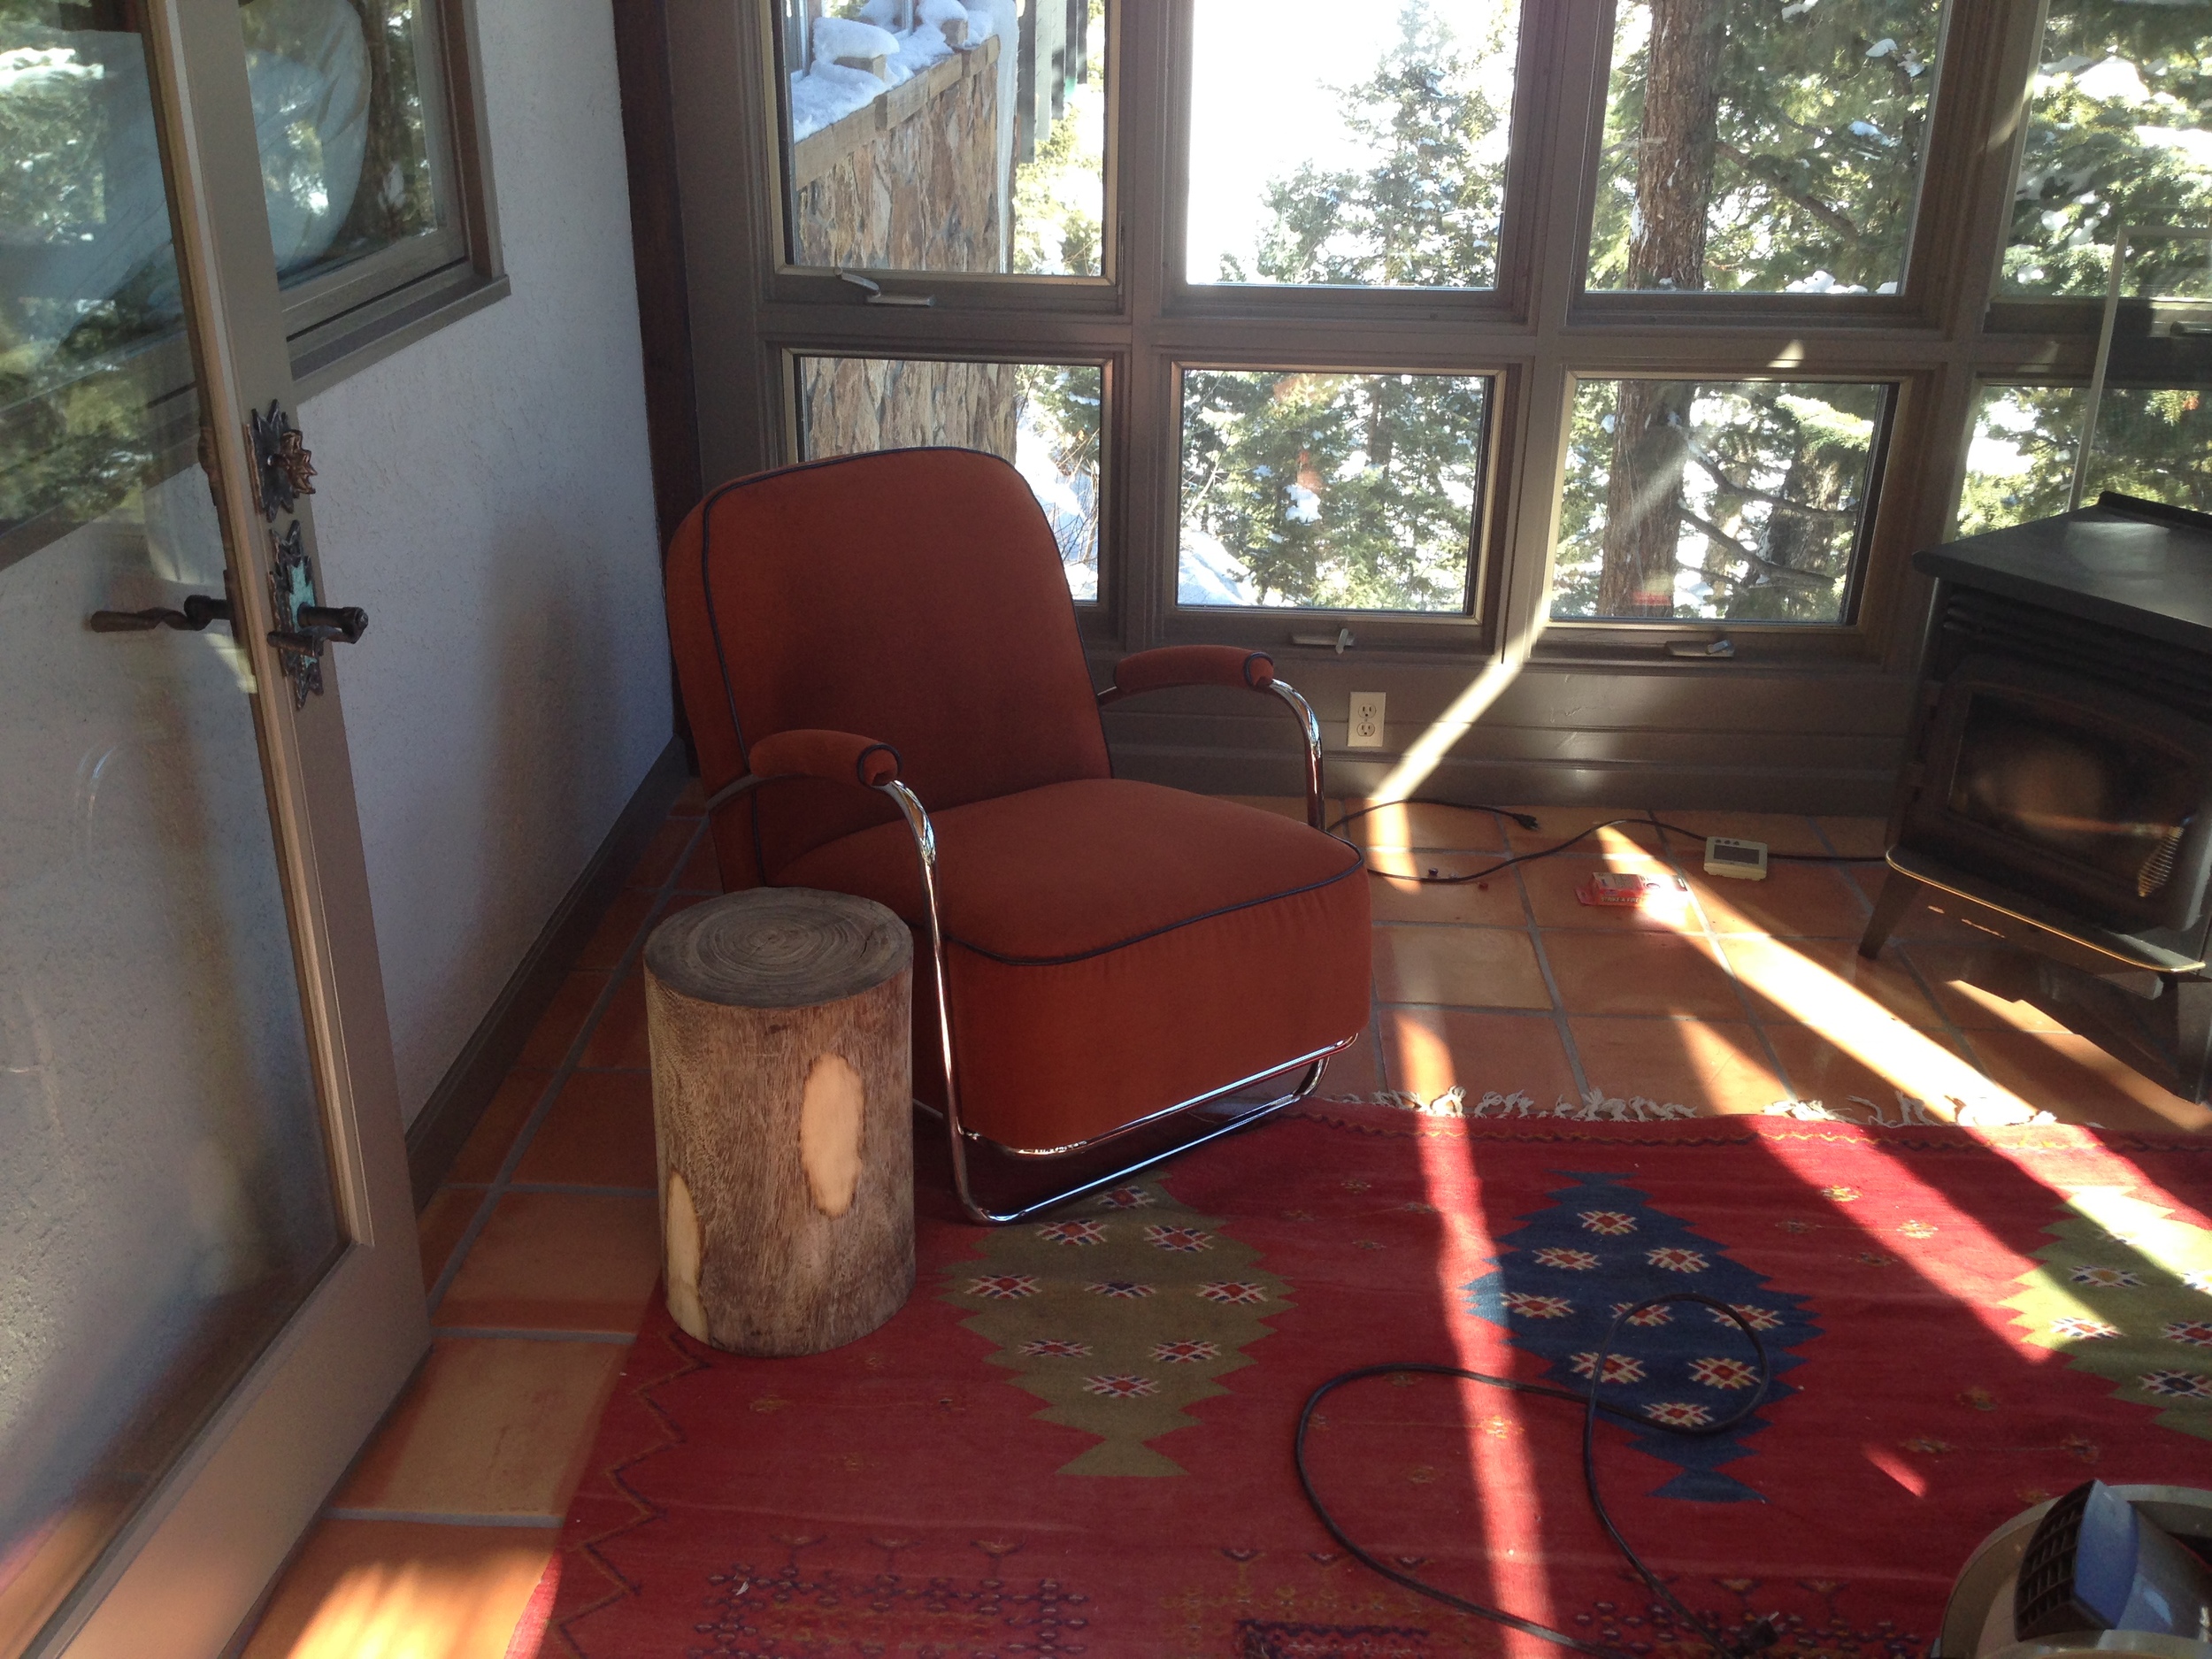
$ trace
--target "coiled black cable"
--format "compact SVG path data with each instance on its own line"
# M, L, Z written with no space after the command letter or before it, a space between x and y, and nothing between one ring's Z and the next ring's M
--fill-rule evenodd
M1295 1469L1307 1502L1331 1535L1354 1559L1393 1582L1459 1611L1498 1623L1598 1659L1634 1659L1624 1651L1578 1638L1506 1610L1477 1602L1427 1583L1382 1561L1355 1540L1321 1500L1307 1462L1307 1434L1319 1403L1335 1390L1363 1379L1407 1373L1444 1376L1581 1404L1585 1409L1582 1455L1585 1486L1591 1505L1611 1540L1649 1587L1723 1659L1742 1659L1772 1644L1778 1636L1770 1619L1759 1621L1732 1641L1681 1601L1640 1557L1609 1515L1599 1489L1594 1433L1599 1413L1670 1432L1701 1439L1727 1432L1749 1417L1764 1402L1772 1378L1771 1361L1755 1328L1733 1305L1696 1291L1665 1294L1619 1310L1594 1359L1586 1394L1425 1362L1371 1365L1331 1377L1310 1394L1299 1418L1294 1445ZM1709 1425L1662 1424L1600 1399L1601 1385L1624 1322L1649 1309L1676 1302L1694 1302L1717 1310L1739 1328L1751 1344L1758 1362L1757 1386L1739 1409Z

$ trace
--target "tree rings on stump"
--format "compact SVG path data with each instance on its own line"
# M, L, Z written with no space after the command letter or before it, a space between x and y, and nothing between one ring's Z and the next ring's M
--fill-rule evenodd
M670 918L652 933L643 955L669 1309L686 1332L720 1348L756 1356L805 1355L849 1342L881 1325L903 1303L914 1283L910 1048L911 937L891 910L866 898L800 888L759 888L712 899Z

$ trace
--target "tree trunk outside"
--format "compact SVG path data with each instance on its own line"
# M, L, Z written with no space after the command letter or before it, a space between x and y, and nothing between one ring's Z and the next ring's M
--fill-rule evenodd
M348 218L332 243L334 253L388 244L408 233L404 202L395 203L387 196L388 180L404 161L405 135L397 106L392 67L388 0L352 0L362 27L370 83L365 147L360 173Z
M1720 0L1650 0L1651 27L1626 283L1630 289L1700 289L1714 176L1720 50L1724 30ZM1689 383L1628 380L1621 382L1617 404L1597 613L1610 617L1671 616L1682 468L1694 387Z

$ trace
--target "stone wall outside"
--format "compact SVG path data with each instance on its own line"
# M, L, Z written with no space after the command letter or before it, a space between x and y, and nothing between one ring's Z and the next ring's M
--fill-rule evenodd
M987 272L998 268L1004 188L995 179L999 39L993 35L972 50L960 50L853 113L798 142L793 158L797 263L853 269Z
M869 105L800 142L794 155L795 255L801 265L861 270L989 272L998 268L1005 192L995 179L999 39L994 36L886 92ZM1013 459L1018 391L1013 365L810 357L800 361L800 388L805 453L818 457L912 445L947 444L982 449Z

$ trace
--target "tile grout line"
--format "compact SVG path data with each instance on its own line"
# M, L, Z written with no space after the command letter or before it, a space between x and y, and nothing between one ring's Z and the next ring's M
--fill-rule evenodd
M1944 1001L1921 967L1909 941L1893 938L1886 942L1894 946L1898 962L1937 1013L1942 1028L1956 1043L1970 1066L1985 1077L1995 1081L1965 1029L1955 1022ZM1846 873L1843 878L1869 920L1872 917L1873 901L1859 881ZM1812 821L1816 834L1832 855L1843 856L1816 817Z
M1562 1044L1573 1085L1586 1103L1594 1093L1569 1022L1562 995L1533 911L1532 902L1523 878L1524 866L1517 863L1506 872L1512 876L1524 913L1525 930L1550 999L1553 1027ZM1508 835L1508 855L1511 856L1510 839Z
M1578 1054L1564 1025L1559 995L1540 942L1535 941L1532 911L1517 864L1510 864L1497 875L1511 877L1521 901L1524 920L1518 928L1499 924L1394 918L1371 926L1406 926L1438 930L1519 932L1530 938L1553 1005L1548 1010L1454 1003L1427 1003L1386 1001L1371 978L1371 1022L1379 1033L1383 1010L1399 1008L1551 1018L1565 1051L1571 1072L1578 1088L1585 1087ZM1517 856L1503 809L1475 806L1457 809L1468 812L1488 812L1501 845L1489 849L1361 845L1363 855L1402 856L1408 865L1407 878L1417 879L1424 873L1422 860L1426 857L1454 858L1494 862ZM1394 1087L1380 1043L1377 1055L1386 1089ZM1394 872L1379 872L1386 878Z
M1398 1002L1380 1004L1386 1010L1399 1009L1449 1012L1466 1012L1540 1020L1553 1019L1556 1010L1538 1007ZM1677 1024L1709 1022L1712 1017L1694 1014L1655 1012L1612 1012L1571 1016L1593 1020ZM1605 937L1637 937L1650 936L1640 932L1634 933L1609 934Z
M435 1333L442 1337L608 1346L628 1346L634 1339L634 1333L626 1333L608 1329L584 1327L571 1329L478 1325L440 1327Z
M1688 894L1693 913L1697 917L1703 938L1734 990L1747 1021L1793 1102L1800 1099L1797 1084L1774 1046L1764 1022L1760 1019L1740 977L1722 941L1713 928L1704 905L1673 853L1665 829L1659 828L1662 856ZM1655 812L1648 812L1654 822L1657 826ZM1817 825L1811 826L1818 835Z
M1369 979L1370 1002L1367 1028L1374 1045L1376 1077L1384 1093L1393 1092L1394 1087L1391 1076L1386 1048L1382 1037L1383 1024L1381 1015L1382 1004L1373 965L1371 910L1371 970Z
M434 1325L437 1312L498 1203L510 1188L514 1172L568 1080L579 1068L581 1056L630 970L641 940L662 913L707 825L702 817L677 856L666 878L652 891L653 902L609 974L608 983L595 1000L537 1102L519 1128L495 1171L483 1200L426 1299Z
M329 1506L322 1512L325 1519L351 1522L387 1522L453 1526L530 1528L534 1530L558 1531L565 1523L565 1518L536 1514L514 1515L492 1512L450 1512L371 1509L349 1506Z
M515 1184L512 1176L561 1091L578 1069L583 1053L628 972L636 970L641 939L664 911L685 868L707 828L703 815L684 843L668 874L652 892L652 901L573 1038L480 1199L478 1208L426 1299L432 1325L431 1338L516 1340L627 1347L634 1341L635 1331L626 1333L436 1325L435 1316L500 1201L510 1190L533 1190L541 1184ZM400 1511L325 1504L319 1513L323 1519L403 1521L457 1526L509 1525L559 1530L565 1517L516 1517L460 1511Z

